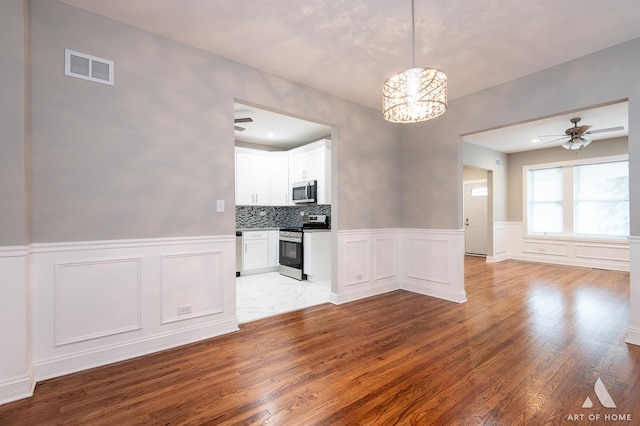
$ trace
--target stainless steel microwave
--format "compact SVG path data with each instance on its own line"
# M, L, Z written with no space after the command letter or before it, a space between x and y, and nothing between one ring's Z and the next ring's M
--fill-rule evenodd
M293 203L299 204L310 203L315 203L317 200L317 180L312 180L310 181L306 181L294 183L292 187L292 199Z

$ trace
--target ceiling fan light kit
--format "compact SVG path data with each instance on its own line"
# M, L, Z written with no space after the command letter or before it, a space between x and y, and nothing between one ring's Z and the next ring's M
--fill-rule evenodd
M386 80L383 86L383 115L386 120L397 123L408 123L428 120L440 116L447 110L447 78L444 72L436 68L423 68L415 67L415 23L414 0L412 0L412 68L392 76Z

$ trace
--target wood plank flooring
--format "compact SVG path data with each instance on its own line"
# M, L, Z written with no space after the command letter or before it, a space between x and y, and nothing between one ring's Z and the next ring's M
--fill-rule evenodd
M640 347L624 344L629 314L629 273L514 261L486 264L484 258L466 257L465 272L468 303L456 304L404 291L398 291L339 306L327 304L246 324L237 333L39 383L32 398L0 406L0 425L80 424L84 425L191 424L345 425L434 424L548 425L567 424L640 424ZM599 377L617 408L604 408L593 388ZM581 408L587 396L593 403L593 408Z

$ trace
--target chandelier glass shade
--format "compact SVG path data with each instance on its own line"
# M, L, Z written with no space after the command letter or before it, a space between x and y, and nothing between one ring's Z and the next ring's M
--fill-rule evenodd
M412 68L394 75L385 81L383 88L383 115L386 120L398 123L406 123L423 121L437 117L445 112L447 107L447 78L444 72L435 68Z
M445 112L447 107L447 77L444 72L436 68L423 68L415 67L415 21L414 0L412 0L412 68L392 76L386 80L383 86L383 116L386 120L397 123L408 123L428 120L439 116Z

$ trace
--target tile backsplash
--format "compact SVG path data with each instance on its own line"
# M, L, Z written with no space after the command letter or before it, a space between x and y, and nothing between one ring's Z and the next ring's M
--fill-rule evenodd
M315 214L331 216L331 205L306 204L304 205L287 207L253 206L236 206L236 228L253 228L272 227L281 228L302 226L302 218L301 213L313 215Z

